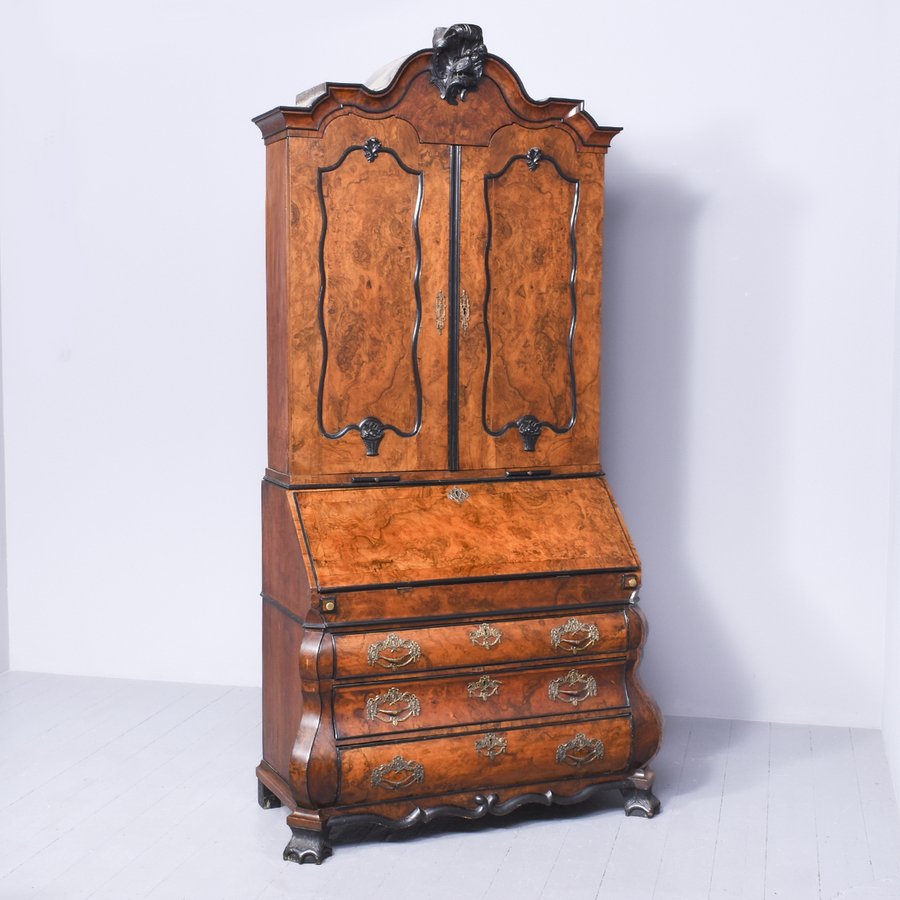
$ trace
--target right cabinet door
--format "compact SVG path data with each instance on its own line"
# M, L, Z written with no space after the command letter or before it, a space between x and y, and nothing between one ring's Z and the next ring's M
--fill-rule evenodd
M460 234L459 439L460 469L526 468L595 469L599 466L600 331L603 200L603 154L576 149L575 141L561 128L528 129L512 124L497 131L489 147L462 148Z

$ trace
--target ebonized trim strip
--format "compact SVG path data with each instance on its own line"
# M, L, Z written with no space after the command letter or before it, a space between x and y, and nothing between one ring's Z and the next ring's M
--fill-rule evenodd
M262 600L271 605L284 615L296 623L304 627L308 624L300 617L266 594L265 593L261 593Z
M449 269L449 299L448 396L448 470L459 471L459 312L460 290L460 239L461 145L453 145L451 149L450 166L450 212Z
M577 275L577 247L575 231L580 200L580 180L566 174L554 157L545 155L537 148L533 148L526 154L518 154L511 157L499 172L486 174L484 178L484 198L487 221L487 239L485 247L485 271L486 285L483 317L485 326L486 350L486 361L482 400L482 421L485 432L498 439L513 427L518 428L523 440L525 451L532 451L541 431L546 428L560 435L571 431L577 421L577 390L574 357L574 338L577 321L576 279ZM493 217L491 213L490 192L491 183L501 178L516 161L524 161L533 173L543 161L551 163L560 177L574 187L574 197L570 219L569 235L572 258L569 282L572 316L569 330L567 351L572 399L570 420L565 426L558 426L546 421L540 421L527 411L516 420L512 420L498 430L493 430L487 423L487 398L492 359L492 346L489 322L489 309L492 284L490 262L490 257L493 240Z
M395 150L384 146L373 137L366 145L353 145L345 149L339 160L331 166L318 168L317 189L322 219L322 225L318 257L321 284L319 293L318 316L322 346L322 365L317 402L318 426L322 435L331 440L340 439L351 431L360 431L368 447L367 428L380 432L375 439L375 451L368 450L367 455L377 456L377 444L386 429L403 438L411 438L418 434L422 426L423 410L423 394L418 362L418 344L422 319L422 305L420 287L422 264L422 251L419 224L424 194L424 171L413 169L405 164ZM413 230L416 252L416 262L414 274L414 288L416 304L416 316L414 325L411 356L416 394L416 417L413 429L405 432L390 423L384 423L372 416L366 416L360 423L349 424L333 434L325 428L323 417L323 401L328 360L328 342L324 316L324 305L326 290L326 275L324 257L328 221L323 184L323 174L333 172L343 164L350 153L361 150L371 162L382 152L392 156L403 171L417 177L418 189L413 222Z

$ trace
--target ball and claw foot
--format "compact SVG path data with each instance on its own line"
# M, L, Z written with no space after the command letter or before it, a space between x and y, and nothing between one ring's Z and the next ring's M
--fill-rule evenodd
M283 858L287 861L292 861L300 864L313 863L319 866L332 852L326 841L324 832L291 826L292 836L284 851Z
M281 807L283 802L258 779L258 802L260 807L264 809L271 809Z
M650 819L660 811L660 802L652 791L652 785L654 778L654 773L647 771L638 771L622 786L621 790L624 800L624 808L626 816L637 815Z

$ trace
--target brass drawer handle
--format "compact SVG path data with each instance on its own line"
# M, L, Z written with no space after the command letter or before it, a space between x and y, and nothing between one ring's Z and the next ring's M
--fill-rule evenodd
M441 289L437 295L435 303L435 322L440 336L446 324L447 301Z
M396 687L392 687L383 695L378 695L367 700L365 717L371 721L378 720L396 726L413 716L418 717L422 711L419 699L413 692L401 692Z
M574 653L587 649L599 640L599 632L595 624L585 624L573 617L564 625L552 629L550 634L551 646L555 649L562 649Z
M491 626L487 623L483 623L475 629L469 632L469 636L473 645L480 646L485 649L489 650L496 646L500 643L502 636L502 631Z
M580 767L603 757L605 750L603 743L598 739L590 739L583 733L578 733L575 738L558 746L556 757L556 763L565 764L575 767Z
M477 681L468 685L468 693L470 697L479 697L482 701L486 701L491 697L497 695L502 682L494 679L487 675L482 675Z
M370 666L379 666L390 669L398 669L417 661L421 658L421 647L416 641L401 639L397 633L390 633L386 638L368 647L367 658Z
M377 767L373 772L371 778L371 787L382 787L392 790L400 790L413 784L425 782L425 774L423 764L412 761L407 761L401 756L396 756L391 763Z
M571 703L575 707L587 698L597 696L597 689L596 680L591 675L583 675L572 669L566 676L554 679L550 682L548 690L549 699L553 701L558 700Z
M498 756L505 752L507 748L507 739L494 733L488 733L485 737L475 742L476 754L489 758L492 762Z

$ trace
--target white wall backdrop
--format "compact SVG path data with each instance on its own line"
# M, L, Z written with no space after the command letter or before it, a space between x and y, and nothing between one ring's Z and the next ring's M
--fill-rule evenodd
M900 7L889 0L784 0L725 5L717 0L463 3L299 4L292 0L0 2L0 216L11 654L13 668L150 678L257 684L259 676L259 482L265 462L263 144L249 119L323 80L362 81L382 63L429 44L434 26L474 20L483 26L488 49L510 61L532 96L581 96L598 122L625 127L608 156L603 415L605 468L645 565L644 607L652 627L643 674L666 712L881 727L884 677L900 141Z
M5 486L4 469L4 445L2 431L2 413L3 409L2 396L2 375L0 375L0 672L9 671L10 657L8 603L7 570L6 535ZM2 309L2 295L0 295L0 309ZM0 352L0 363L2 363L2 352ZM2 344L2 335L0 335L0 344Z
M900 797L900 451L900 364L900 277L898 277L897 292L897 315L895 319L895 355L893 411L892 470L889 546L889 577L885 634L885 667L883 717L883 736L892 772L896 797Z

